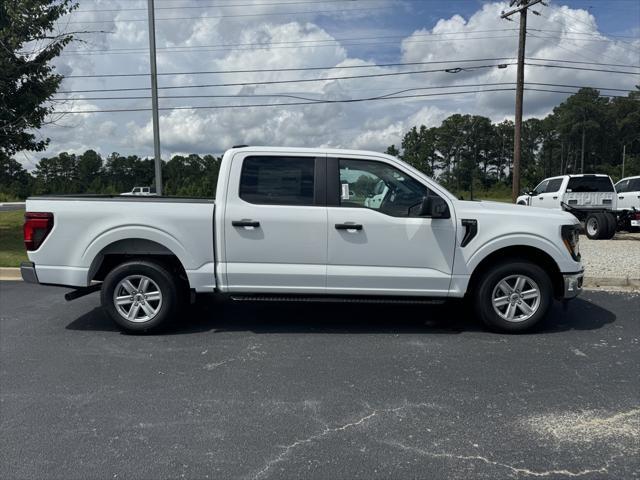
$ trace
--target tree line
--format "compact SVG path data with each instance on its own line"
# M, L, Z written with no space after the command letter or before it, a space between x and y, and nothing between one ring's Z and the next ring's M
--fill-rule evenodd
M626 150L624 176L640 175L640 90L637 86L628 96L612 98L601 95L597 89L583 88L560 104L545 119L531 118L523 121L522 138L521 173L523 186L534 186L545 177L571 173L606 173L616 180L621 178L623 150ZM496 124L484 116L455 114L445 119L440 126L428 127L424 126L414 127L404 135L399 147L391 144L386 153L397 156L433 177L455 192L494 189L507 191L511 184L514 125L509 119Z
M567 173L607 173L617 180L622 176L622 150L626 146L625 176L640 175L640 90L630 93L627 97L609 98L592 89L582 89L554 108L553 112L543 119L531 118L523 122L522 185L533 186L545 177ZM510 188L513 151L513 122L509 120L496 123L484 116L455 114L445 119L438 127L415 126L405 134L399 146L391 145L386 152L397 156L436 179L456 193L503 192L506 197ZM79 155L63 152L56 156L41 158L30 173L16 160L0 152L0 199L23 199L30 195L49 194L94 193L115 194L129 191L135 186L152 186L154 179L154 160L133 155L125 156L115 153L103 158L93 149ZM184 156L178 155L163 163L163 184L166 195L210 197L214 195L221 157L192 154Z

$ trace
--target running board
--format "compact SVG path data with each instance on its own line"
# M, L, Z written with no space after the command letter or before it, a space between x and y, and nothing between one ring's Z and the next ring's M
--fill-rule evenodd
M365 297L341 296L317 296L265 295L231 295L230 297L233 301L250 302L311 302L334 303L357 303L380 304L415 304L438 305L445 303L446 299L439 298L409 297L373 297L369 296Z

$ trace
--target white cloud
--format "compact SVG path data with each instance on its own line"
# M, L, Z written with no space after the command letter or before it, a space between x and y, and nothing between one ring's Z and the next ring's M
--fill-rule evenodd
M496 122L513 116L513 91L491 93L336 104L161 111L161 140L164 157L177 152L219 153L237 143L276 145L351 147L383 150L391 143L399 144L402 134L415 124L437 125L452 113L471 113L489 116ZM239 21L228 19L157 22L158 47L223 45L174 53L158 50L160 72L181 72L331 66L373 65L372 59L349 55L351 45L334 39L353 36L343 29L341 36L330 34L325 22L310 15L301 21L292 21L288 16L246 17ZM427 25L398 40L400 55L395 61L416 62L508 57L514 60L517 49L517 23L500 20L500 12L508 8L507 2L483 4L469 19L456 14L439 20L431 27ZM599 33L595 18L586 11L554 6L540 8L543 16L529 15L527 57L638 64L640 42L620 41ZM330 99L361 98L391 93L398 90L450 85L514 82L515 65L504 69L493 68L447 73L438 73L287 84L161 90L161 95L218 95L283 93ZM48 154L91 147L106 155L112 151L150 156L153 150L150 112L67 115L55 126L47 126L41 133L53 139ZM160 76L160 86L176 86L317 78L399 72L402 67L376 67L368 69L338 68L324 71L280 72ZM95 56L65 56L57 61L58 69L65 74L148 72L148 52L141 52ZM527 66L526 82L632 88L638 77ZM147 35L145 22L108 23L115 33L92 36L91 48L146 48ZM148 76L137 77L64 80L63 90L149 87ZM276 102L291 103L295 99L253 98L161 99L161 106L241 105ZM543 116L567 95L529 91L525 92L525 114ZM61 107L67 110L135 108L149 108L150 100L80 101ZM187 11L190 16L289 11L293 6L262 6ZM366 30L361 11L336 20L342 25L352 22L355 31ZM117 20L145 16L146 12L116 12L109 17ZM105 93L109 96L148 96L149 91ZM408 91L405 96L452 91L446 89ZM132 6L130 2L97 3L99 9L115 5ZM443 65L425 65L407 69L436 69ZM176 16L176 12L164 11L156 17ZM264 44L269 48L254 49L255 43ZM88 98L96 94L86 93L73 96ZM371 11L370 15L383 15L384 11ZM494 64L499 62L485 61L474 64ZM465 87L461 90L474 90L478 87ZM98 14L83 14L92 19Z

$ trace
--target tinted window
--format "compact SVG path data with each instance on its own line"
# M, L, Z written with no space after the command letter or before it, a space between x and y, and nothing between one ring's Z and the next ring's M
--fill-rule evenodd
M265 156L263 157L248 157L244 159L241 175L239 196L244 200L251 203L264 204L293 205L314 205L314 171L315 159L308 157L289 157Z
M627 190L627 191L634 192L640 191L640 178L635 178L637 179L633 179L629 180L629 186Z
M548 180L546 180L542 182L534 189L534 195L537 195L545 192L548 184Z
M559 179L553 179L549 180L547 185L543 193L553 193L558 192L562 184L563 180L562 178L557 178Z
M613 192L614 190L611 180L607 177L586 176L584 177L574 177L570 178L567 188L567 192Z
M424 185L403 172L387 164L380 162L360 160L339 159L340 175L340 206L347 207L357 207L374 209L388 215L401 217L418 216L423 199L429 195L429 189Z
M625 181L618 182L615 186L617 192L619 193L623 193L629 191L629 185L630 181L629 180L625 180Z

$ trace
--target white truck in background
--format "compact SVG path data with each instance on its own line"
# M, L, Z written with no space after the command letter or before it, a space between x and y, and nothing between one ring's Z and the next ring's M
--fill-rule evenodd
M122 196L145 196L156 195L155 188L153 187L144 187L136 186L130 192L126 192L119 194Z
M564 175L545 179L532 190L517 198L516 204L550 209L563 210L571 213L584 223L584 231L589 239L611 239L618 230L627 229L634 215L631 211L620 210L618 203L619 199L611 179L608 175L600 174L579 174L577 175Z
M217 292L236 300L365 301L423 302L466 297L474 304L474 311L492 329L511 332L526 330L542 319L555 299L570 299L581 293L583 273L579 250L578 220L568 213L489 202L461 201L421 172L394 157L374 152L348 150L258 147L228 149L222 159L215 200L160 197L82 196L52 196L28 198L26 205L25 243L30 261L22 264L22 277L28 282L65 286L75 289L66 295L69 300L100 289L103 308L120 327L129 331L150 331L166 324L193 292Z

